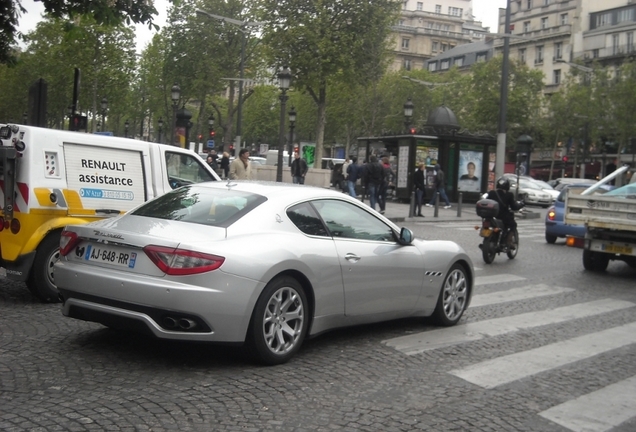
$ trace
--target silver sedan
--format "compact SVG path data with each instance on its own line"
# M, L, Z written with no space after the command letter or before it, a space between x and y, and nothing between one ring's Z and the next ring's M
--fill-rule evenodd
M234 182L215 182L185 186L146 203L124 215L86 225L68 226L61 235L60 260L55 266L54 275L63 303L62 311L65 316L104 324L109 327L144 331L159 338L226 343L246 343L263 364L285 363L297 352L305 338L335 328L407 317L431 317L442 326L457 324L470 302L474 278L473 263L461 247L451 241L427 241L414 239L411 230L398 227L378 213L356 200L332 190L279 183Z

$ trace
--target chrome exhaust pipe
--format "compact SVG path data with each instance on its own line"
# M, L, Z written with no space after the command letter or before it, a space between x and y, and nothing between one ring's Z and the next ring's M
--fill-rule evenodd
M170 317L165 317L163 320L163 325L164 327L172 329L176 327L177 326L177 322L174 318Z
M188 330L193 328L196 327L196 323L192 320L185 318L180 318L178 322L179 327L184 330Z

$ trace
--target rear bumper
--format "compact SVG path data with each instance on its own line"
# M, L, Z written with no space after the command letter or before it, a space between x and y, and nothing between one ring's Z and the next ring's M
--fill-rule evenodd
M547 234L559 237L573 236L576 237L584 237L586 231L584 226L579 226L567 225L561 222L546 221L546 225L545 229Z

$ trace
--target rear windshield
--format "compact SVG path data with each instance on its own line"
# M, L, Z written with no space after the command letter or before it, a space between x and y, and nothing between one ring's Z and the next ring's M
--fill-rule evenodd
M201 187L194 185L179 188L148 202L130 213L134 215L180 221L212 226L227 227L268 199L261 195L224 188L222 189Z

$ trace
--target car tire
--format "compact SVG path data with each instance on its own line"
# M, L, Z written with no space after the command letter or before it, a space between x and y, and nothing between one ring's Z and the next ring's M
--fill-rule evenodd
M59 259L60 230L48 235L40 244L37 249L34 261L28 278L26 282L29 291L41 301L47 303L51 303L60 302L58 290L53 280L53 266Z
M607 254L591 251L587 249L583 251L583 265L586 270L596 272L602 272L606 270L609 262L609 255Z
M453 326L460 320L467 306L469 297L469 281L465 267L457 262L450 269L443 283L433 315L433 319L438 325L445 326Z
M261 294L255 306L252 317L248 337L248 342L252 353L260 363L268 365L275 365L287 362L297 353L301 346L307 332L309 317L309 310L305 292L300 283L291 276L280 276L269 282Z
M553 244L556 242L557 238L558 237L547 233L545 235L545 239L547 243L552 244Z

